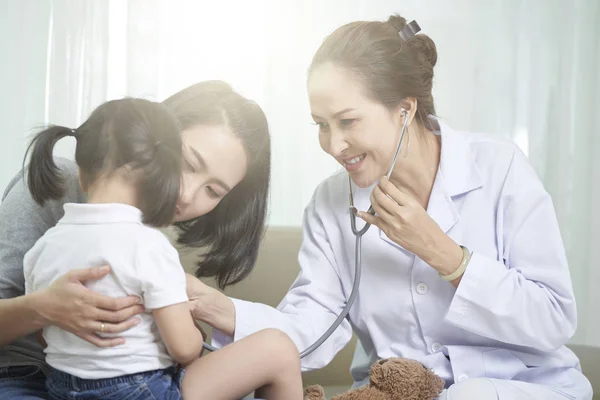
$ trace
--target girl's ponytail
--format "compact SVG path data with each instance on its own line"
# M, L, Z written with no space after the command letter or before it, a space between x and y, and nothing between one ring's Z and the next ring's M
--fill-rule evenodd
M28 147L26 155L31 152L27 180L28 186L33 198L38 204L43 206L46 201L60 199L64 194L65 189L64 185L65 183L60 170L55 164L53 156L53 150L57 142L61 139L67 136L73 136L74 134L72 129L60 126L52 126L37 134Z

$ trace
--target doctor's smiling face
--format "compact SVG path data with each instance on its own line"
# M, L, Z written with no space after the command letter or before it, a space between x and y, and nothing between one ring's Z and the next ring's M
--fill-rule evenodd
M355 22L340 27L327 37L315 54L309 68L308 91L312 117L319 128L319 139L322 148L348 170L353 181L359 187L368 187L385 175L392 161L404 121L403 107L410 112L409 127L416 123L417 131L428 124L428 117L435 114L432 92L433 68L437 60L435 44L427 35L419 34L407 40L401 39L399 34L406 26L405 18L393 16L386 22Z
M363 188L371 185L386 174L393 157L399 138L402 125L404 120L400 111L400 107L390 110L385 106L367 96L360 82L347 71L327 62L311 72L308 84L308 91L312 117L318 127L320 144L323 150L336 159L349 173L353 182L358 186Z

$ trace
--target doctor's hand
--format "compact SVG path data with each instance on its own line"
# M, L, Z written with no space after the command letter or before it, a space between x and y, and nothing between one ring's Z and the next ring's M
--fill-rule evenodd
M230 336L233 336L235 331L235 307L231 299L219 291L205 284L192 274L186 273L187 294L189 299L188 305L193 318L198 321L204 322L213 327Z
M461 247L452 240L435 222L417 200L400 190L384 176L373 191L370 199L376 215L371 215L365 212L359 211L357 216L369 223L378 227L393 241L406 250L416 255L443 275L448 275L454 272L459 266L462 260L463 254Z

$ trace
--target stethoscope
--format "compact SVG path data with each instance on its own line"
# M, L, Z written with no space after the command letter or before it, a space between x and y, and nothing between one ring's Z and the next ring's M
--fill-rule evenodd
M355 268L353 285L350 295L346 304L342 311L328 329L310 346L300 353L300 357L304 358L313 352L324 343L339 326L347 316L357 296L361 278L362 264L362 256L361 252L362 244L362 238L369 229L371 224L367 223L359 230L356 225L356 214L357 210L354 205L352 190L352 182L349 174L348 178L349 182L350 223L352 231L355 236ZM406 131L409 119L409 113L404 109L400 109L404 114L405 118L399 141L391 164L386 175L389 179L394 168L401 148ZM375 212L371 204L368 211L368 213L374 216Z
M312 344L299 354L301 358L307 357L324 343L340 325L347 316L357 296L361 278L362 264L361 252L362 242L362 238L369 229L372 224L367 223L359 230L356 225L356 214L357 210L354 205L352 190L352 182L350 176L348 176L349 182L349 192L350 214L351 229L356 238L355 247L355 270L352 290L347 302L342 311L328 329ZM409 118L409 114L405 109L401 109L405 118L399 140L390 166L386 176L389 179L394 168L401 149L404 137L407 129ZM218 349L204 342L203 347L209 351L215 351ZM376 214L371 204L367 212L372 215Z

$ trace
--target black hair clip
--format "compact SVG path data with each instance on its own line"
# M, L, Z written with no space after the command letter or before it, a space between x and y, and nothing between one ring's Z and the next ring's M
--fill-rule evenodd
M421 29L417 22L413 20L413 21L406 25L399 33L400 38L404 41L406 41L410 39L416 35Z

